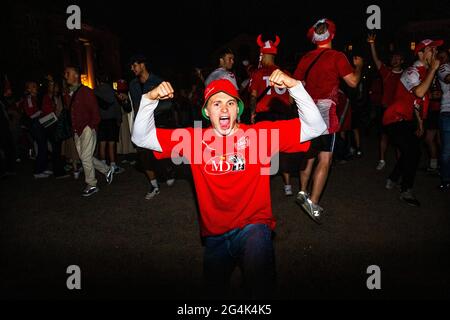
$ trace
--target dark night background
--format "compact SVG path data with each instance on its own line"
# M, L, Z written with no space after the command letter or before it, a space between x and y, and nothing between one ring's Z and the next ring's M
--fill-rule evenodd
M367 43L366 8L373 3L381 7L381 28L378 32L377 44L382 60L386 61L389 43L407 52L411 41L420 41L425 37L446 39L448 49L450 38L450 0L408 1L267 1L245 0L157 1L16 1L3 1L0 16L0 35L3 39L0 51L0 76L6 73L11 80L16 94L21 94L24 79L42 76L42 70L62 72L64 54L70 58L74 47L84 47L76 32L67 31L65 23L67 5L80 5L82 23L93 26L92 41L96 50L95 66L107 71L112 70L101 60L109 55L117 57L119 67L113 77L132 78L127 63L131 55L142 52L148 56L151 71L171 81L176 74L189 74L194 67L213 68L216 64L215 53L224 45L243 35L249 42L241 41L242 46L236 51L236 60L249 59L256 64L257 54L256 36L261 33L269 39L279 34L281 41L276 63L292 71L301 54L313 48L306 38L307 29L319 19L325 17L332 19L338 27L334 47L341 51L349 44L353 44L353 52L365 56L370 63ZM83 202L75 192L82 185L75 181L60 189L61 184L50 183L41 188L27 176L22 176L11 186L5 183L1 190L3 195L14 193L8 203L2 197L1 204L9 223L2 226L4 233L11 237L2 245L8 248L2 267L9 272L1 294L10 298L56 298L63 291L62 298L72 298L64 287L66 274L53 274L54 270L62 270L74 259L91 268L86 270L86 278L94 284L86 290L88 297L120 297L128 294L130 298L158 297L160 287L163 299L173 294L183 297L190 297L190 281L196 286L201 257L194 203L187 176L177 184L179 199L173 201L166 189L153 207L143 204L144 178L133 169L119 177L117 184L89 202ZM280 262L294 260L281 271L286 289L296 286L306 289L300 292L284 290L283 298L360 298L374 298L429 297L448 298L448 245L449 241L448 216L448 198L436 193L427 194L436 183L423 173L418 187L425 201L422 211L414 211L402 206L382 188L385 176L374 174L376 143L373 137L365 161L335 171L326 205L338 212L323 229L305 222L295 203L287 203L283 197L272 190L280 217L280 235L278 239ZM40 59L27 61L29 39L33 41L32 25L22 29L21 13L12 9L22 8L21 4L32 9L23 15L48 16L61 16L35 34L41 41ZM360 265L366 266L377 261L385 262L387 285L384 296L368 293L364 286L366 273L360 275ZM100 29L110 31L118 41L117 52L109 52L96 33ZM55 194L55 202L36 201L32 192ZM411 31L407 25L428 20L427 31ZM315 251L308 247L303 248L302 237L323 251ZM170 292L170 281L178 282L180 292ZM294 278L297 273L313 274L315 278ZM55 60L46 53L57 51L54 42L60 46ZM168 226L176 231L176 239L167 231ZM116 204L124 194L127 198L125 204ZM443 27L432 28L435 21L441 21ZM331 273L316 273L316 266ZM55 39L45 42L58 32L62 33ZM309 256L309 264L304 262L302 254ZM75 215L71 211L71 207L80 209ZM329 292L321 292L322 288L331 288ZM49 25L62 26L52 30Z
M450 14L450 4L446 1L427 1L425 6L419 6L417 2L391 1L261 1L254 0L244 1L229 0L212 1L203 0L199 1L186 1L169 3L137 1L134 5L121 5L117 6L106 1L79 1L85 18L107 26L122 39L122 56L126 57L135 52L144 52L149 54L155 67L159 65L205 65L213 51L239 34L246 33L256 36L261 33L268 36L279 35L282 41L280 50L283 57L289 59L295 58L289 53L306 51L312 47L306 38L306 31L314 22L323 17L330 17L337 25L336 47L341 47L346 43L364 41L367 33L366 22L366 8L373 3L379 5L382 13L382 40L389 41L399 27L410 21L420 20L424 18L431 19L448 18ZM254 42L248 45L255 46Z
M128 1L85 1L75 0L54 2L20 1L30 6L49 14L59 14L67 18L66 9L69 4L76 4L80 6L82 23L87 23L94 26L107 29L117 36L120 42L120 54L123 77L130 77L126 63L131 55L138 52L144 53L149 57L152 70L163 75L181 71L188 71L194 67L213 67L216 63L214 53L222 46L242 34L249 35L252 41L241 46L236 53L238 61L244 59L256 60L255 49L255 39L258 34L272 38L276 34L282 37L277 62L284 67L295 67L299 54L313 48L306 38L306 31L314 22L323 17L327 17L335 21L337 26L337 33L334 46L342 50L345 45L352 43L355 52L366 54L367 47L365 40L367 35L366 20L369 16L365 9L373 3L381 7L381 30L376 31L379 35L379 49L382 54L387 52L387 44L392 43L406 50L410 40L420 41L422 39L404 39L398 29L414 21L447 19L450 15L450 5L448 1L439 1L431 0L421 5L416 2L394 1L246 1L229 0L225 1ZM2 32L7 32L9 16L5 16ZM6 13L9 5L17 3L16 1L7 1L4 5ZM435 33L427 36L440 37L445 35Z

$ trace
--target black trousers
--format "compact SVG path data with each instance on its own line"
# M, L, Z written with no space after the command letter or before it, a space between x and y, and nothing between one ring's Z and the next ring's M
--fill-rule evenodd
M401 121L396 123L386 126L386 131L392 144L400 149L400 156L392 172L389 177L389 179L397 183L401 177L402 179L401 186L401 190L404 191L413 187L415 178L419 163L421 154L420 147L420 140L415 133L417 127L414 121Z
M64 166L65 162L62 158L62 141L57 139L56 134L56 125L53 125L48 128L46 128L46 133L48 141L51 143L52 148L52 152L51 156L53 172L55 177L61 176L65 174Z

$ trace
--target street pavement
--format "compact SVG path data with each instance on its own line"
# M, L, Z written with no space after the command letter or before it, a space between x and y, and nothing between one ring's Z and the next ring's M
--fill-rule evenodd
M18 165L18 175L0 181L0 290L2 299L206 299L202 284L202 247L199 235L198 214L190 173L187 167L177 167L178 178L174 186L170 187L161 182L161 194L151 201L145 200L146 182L142 174L132 166L124 165L126 171L115 177L112 185L107 185L103 177L98 175L100 192L88 198L82 198L83 179L77 180L33 179L30 161ZM389 150L388 165L382 172L376 171L376 142L374 136L363 136L363 157L333 166L327 187L321 203L325 210L324 224L318 225L307 216L294 201L294 197L286 198L283 193L281 176L271 178L273 210L277 223L274 243L277 268L277 299L363 299L450 298L450 194L437 191L438 177L421 170L417 176L415 192L422 204L420 208L411 207L399 200L399 191L384 189L385 180L394 163L393 150ZM81 271L81 290L68 290L66 283L68 278L67 267L77 265ZM379 266L381 290L368 290L368 266ZM242 294L240 287L241 276L237 268L232 278L234 297L239 299ZM298 178L293 178L294 190L298 192ZM421 166L425 167L425 153Z

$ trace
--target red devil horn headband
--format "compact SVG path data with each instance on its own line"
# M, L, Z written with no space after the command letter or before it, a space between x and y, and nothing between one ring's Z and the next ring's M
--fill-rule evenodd
M264 47L265 45L265 44L262 40L262 35L260 34L257 38L257 43L259 47ZM273 42L273 46L276 47L279 45L280 41L280 39L278 35L276 35L275 38L275 42Z

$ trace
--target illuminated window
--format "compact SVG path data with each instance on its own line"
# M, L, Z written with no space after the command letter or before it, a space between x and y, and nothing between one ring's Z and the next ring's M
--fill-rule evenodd
M86 74L81 74L80 79L81 77L81 83L86 86L90 87L90 84L88 79L88 75Z

